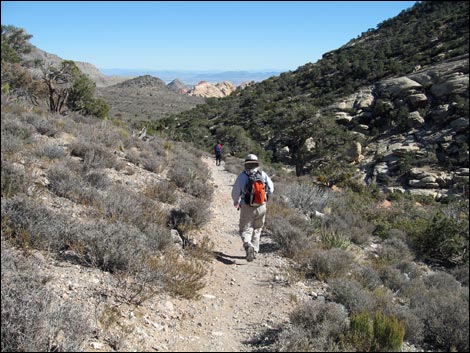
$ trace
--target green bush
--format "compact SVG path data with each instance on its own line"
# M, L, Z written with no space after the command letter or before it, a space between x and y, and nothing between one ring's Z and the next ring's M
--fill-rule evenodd
M347 343L353 346L358 351L370 351L373 343L374 337L374 330L373 323L370 319L368 311L363 311L351 315L350 320L350 332L347 337Z
M396 352L401 350L402 345L405 332L404 323L400 321L393 316L386 315L379 311L374 313L373 319L370 318L370 312L364 310L360 312L352 314L350 320L350 328L348 333L343 339L344 348L351 349L355 351Z
M374 336L374 340L376 351L388 351L393 352L400 351L402 346L405 333L404 323L399 321L393 316L387 316L380 312L376 312L374 316L373 325Z
M453 266L468 262L469 242L469 225L468 218L462 220L449 217L439 212L428 224L424 231L417 234L413 237L413 241L419 252L426 258L432 261L438 262L448 266Z
M342 232L335 230L331 230L327 228L322 227L320 231L320 235L323 246L327 249L337 248L343 250L347 250L350 244L350 240L348 236L347 236Z

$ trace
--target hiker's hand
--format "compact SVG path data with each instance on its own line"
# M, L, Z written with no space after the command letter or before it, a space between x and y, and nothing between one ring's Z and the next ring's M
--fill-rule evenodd
M239 208L240 207L239 202L234 202L234 206L235 208Z

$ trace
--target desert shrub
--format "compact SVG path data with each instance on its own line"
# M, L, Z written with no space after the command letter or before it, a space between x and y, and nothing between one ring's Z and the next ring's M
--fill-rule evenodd
M201 260L208 262L212 261L214 258L214 248L215 244L214 243L208 236L204 236L201 241L200 241L187 249L189 251L187 251L191 257L196 259Z
M169 179L174 182L180 188L185 192L193 196L207 200L211 199L213 190L211 186L205 183L208 179L208 173L203 174L197 169L190 165L186 164L173 164L168 174Z
M425 331L425 326L423 321L412 311L406 306L399 306L398 305L391 307L391 310L389 310L389 314L394 316L401 322L403 322L405 327L405 334L404 339L408 342L415 344L420 344L423 342Z
M393 266L386 266L381 269L381 278L385 286L395 291L400 291L410 284L410 280L407 274L401 271Z
M462 213L454 214L450 214L443 212L438 212L427 224L422 230L412 233L412 238L413 244L420 254L427 259L434 262L441 263L447 266L454 266L466 263L468 262L469 241L469 231L468 208L467 209L467 214Z
M134 226L117 222L111 223L104 221L96 221L92 223L82 224L76 228L72 236L73 240L69 242L69 246L80 258L82 262L109 272L116 272L120 271L124 272L135 273L142 270L142 261L146 258L147 254L154 252L158 249L158 245L155 241L150 242L148 237Z
M278 343L279 350L287 352L306 351L328 351L337 350L337 343L341 335L347 331L348 327L348 316L345 308L341 305L336 303L322 302L317 301L315 302L308 302L303 304L298 307L290 314L290 318L293 328L284 332L281 336Z
M48 277L38 272L37 266L31 257L24 257L18 254L13 254L6 244L2 240L1 275L1 348L2 352L39 351L80 351L84 348L84 344L92 334L91 321L81 306L71 301L57 302L58 296L47 285Z
M272 238L280 247L284 255L291 258L301 259L306 255L305 252L307 249L309 241L305 230L291 224L286 220L280 217L269 216L266 221L266 228L270 233Z
M223 155L224 165L224 169L228 172L237 175L241 173L244 170L243 161L242 159L235 158L230 156L224 157Z
M425 333L424 340L436 346L446 350L468 351L469 347L469 305L468 287L460 288L460 283L448 275L438 273L437 277L433 276L425 279L420 283L416 282L412 288L408 288L406 294L410 302L410 310L418 317L422 320L425 326Z
M464 286L468 287L469 285L469 263L462 265L455 268L451 271L452 275Z
M402 260L408 261L413 259L413 256L408 247L401 239L397 238L390 238L383 241L377 252L378 257L376 261L383 263L393 263Z
M79 140L74 142L70 145L71 155L79 157L83 159L83 167L85 171L92 169L109 168L113 168L117 170L123 169L123 164L119 162L113 154L106 148L94 142L87 141L83 140Z
M157 251L161 251L165 250L168 246L172 244L172 240L170 236L170 230L166 227L160 224L150 224L143 229L143 233L147 236L146 244L147 243L148 250L153 252Z
M361 216L353 206L350 206L338 200L332 205L332 211L327 220L327 225L332 229L342 232L350 237L351 241L359 245L364 243L372 233L374 226Z
M14 165L2 157L1 162L1 197L10 197L17 194L26 192L28 187L29 182L29 178L24 169Z
M49 136L47 137L52 137L56 136L59 130L57 128L54 123L38 115L33 113L29 113L24 116L24 119L36 129L36 131L42 135Z
M41 249L47 249L57 252L63 249L68 240L74 226L74 224L67 216L54 213L32 199L19 195L5 201L2 200L2 235L12 243L19 247L26 249L32 248Z
M373 268L367 266L363 266L358 268L357 268L355 272L353 274L355 280L356 280L363 285L362 286L370 290L374 290L375 289L383 284L381 279L379 275Z
M310 230L310 224L305 217L295 210L290 208L277 197L273 197L267 209L266 224L266 230L270 233L272 238L280 247L285 256L294 258L300 261L305 258L308 258L314 239L309 236Z
M188 214L191 219L192 223L196 228L200 228L208 222L210 218L210 210L207 204L205 205L201 205L201 201L196 199L185 202L182 206L182 210L187 214Z
M166 164L162 158L152 151L146 150L142 150L132 149L127 152L127 157L129 161L138 166L140 166L149 171L154 172L161 172Z
M337 277L341 276L349 271L354 261L353 257L350 253L340 249L334 248L329 250L314 249L310 255L310 257L303 265L307 274L313 275L320 280L324 280L328 278Z
M207 202L212 199L213 191L213 187L208 183L210 179L210 172L206 165L201 162L200 158L195 155L194 152L189 152L178 145L176 145L172 150L171 162L168 174L168 178L172 181L185 192L191 195L204 200Z
M20 137L10 134L4 133L2 129L1 136L1 148L2 154L6 153L10 154L17 153L23 149L23 141Z
M343 278L341 279L332 279L328 281L329 286L329 290L332 296L333 300L345 306L351 313L358 313L362 311L373 312L376 306L376 302L374 296L370 292L366 290L356 281Z
M47 175L49 182L48 188L58 196L63 197L82 204L92 204L98 202L99 196L95 189L88 186L79 175L75 173L67 167L67 164L59 164L61 165L56 165L47 171Z
M156 203L143 195L135 192L123 186L118 185L109 189L105 197L101 198L98 208L105 218L115 221L119 221L123 223L128 223L133 225L140 229L144 229L149 224L155 223L163 225L167 222L167 217L166 212L161 209Z
M22 140L26 140L30 138L35 131L34 127L29 124L24 122L22 119L18 119L18 116L13 114L9 113L2 114L1 123L2 138L5 136L15 136Z
M143 193L148 197L159 201L164 203L173 204L177 201L177 193L176 195L177 187L174 182L164 180L164 181L155 182L147 185Z
M201 205L200 201L196 199L190 199L183 202L181 209L174 209L170 212L171 224L172 228L177 229L181 235L191 230L200 228L209 221L210 217L210 210L208 205Z
M331 201L333 198L331 191L327 188L323 188L315 185L304 183L291 183L281 188L280 193L281 194L286 196L288 201L288 205L293 208L297 208L307 215L315 214L315 210L321 212Z
M169 231L155 224L147 225L142 231L132 224L124 224L115 219L111 223L101 220L88 223L82 223L70 217L50 211L45 207L27 198L13 197L2 204L2 227L3 235L12 243L23 248L47 249L53 252L61 254L65 251L70 251L74 253L74 258L81 264L94 266L109 272L123 271L133 273L144 270L143 265L147 254L156 252L165 248L168 243Z
M346 336L342 338L344 346L353 348L358 351L366 352L371 350L374 338L374 329L372 320L370 318L370 313L364 310L358 313L353 313L350 317L350 326L349 328L350 332Z
M93 187L100 190L103 190L110 186L112 182L108 176L105 172L93 170L89 172L83 177L84 181Z
M276 351L283 352L310 352L314 351L313 344L305 332L303 328L296 326L290 325L283 330L279 335L276 340ZM324 351L335 351L329 347Z
M37 156L42 157L46 157L52 160L55 159L61 159L68 155L67 151L63 148L59 146L53 145L41 145L36 148L35 153Z

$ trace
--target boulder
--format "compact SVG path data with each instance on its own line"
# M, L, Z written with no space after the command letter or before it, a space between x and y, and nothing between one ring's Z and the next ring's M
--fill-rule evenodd
M404 76L404 77L393 78L379 82L376 87L380 95L389 95L393 97L403 97L408 96L409 92L415 90L420 90L422 87L422 85L408 77Z

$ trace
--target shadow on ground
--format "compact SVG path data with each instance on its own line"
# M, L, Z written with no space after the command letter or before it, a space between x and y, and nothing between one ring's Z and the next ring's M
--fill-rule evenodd
M243 256L238 256L228 255L222 252L213 252L217 261L219 261L227 265L232 265L237 263L233 260L230 259L244 259L247 257Z

